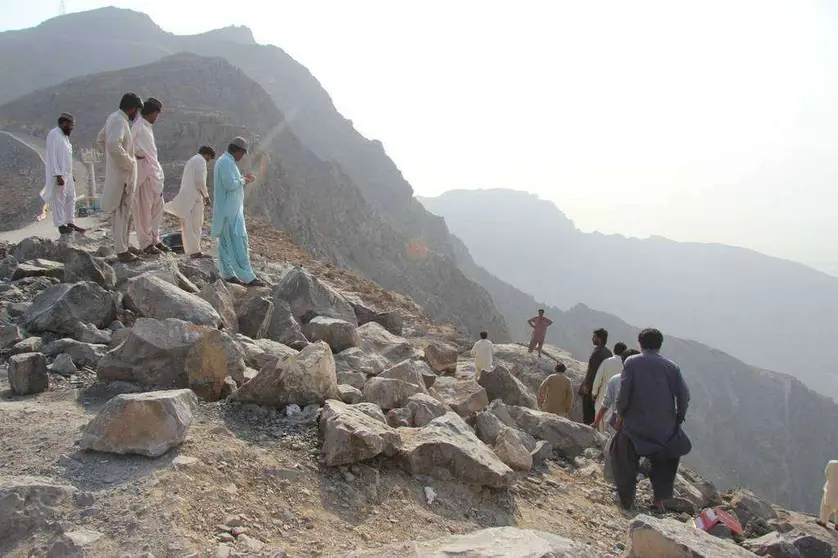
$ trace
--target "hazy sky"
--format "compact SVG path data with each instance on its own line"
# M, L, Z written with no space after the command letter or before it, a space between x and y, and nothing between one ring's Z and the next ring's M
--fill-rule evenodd
M194 33L231 24L248 24L259 42L276 44L307 66L331 94L338 108L366 136L379 139L420 195L435 195L449 189L503 187L530 191L555 202L582 229L644 237L655 233L678 240L724 242L799 261L838 275L838 122L838 3L790 1L624 2L493 1L239 0L211 10L206 1L176 0L95 1L66 0L67 11L79 11L112 4L147 12L164 29L177 33ZM29 27L58 14L58 0L3 0L2 29Z

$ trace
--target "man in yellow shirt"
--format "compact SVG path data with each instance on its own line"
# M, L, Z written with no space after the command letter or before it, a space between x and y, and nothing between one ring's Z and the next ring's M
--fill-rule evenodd
M541 384L539 389L538 400L542 411L556 414L563 417L567 418L573 406L574 397L571 383L565 373L566 367L563 363L558 363L555 369L555 373L547 377Z

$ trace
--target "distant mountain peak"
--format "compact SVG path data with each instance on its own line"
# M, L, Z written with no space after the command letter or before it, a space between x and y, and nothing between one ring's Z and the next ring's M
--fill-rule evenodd
M123 35L128 35L128 38L141 33L163 33L163 31L147 14L129 9L111 6L87 11L66 14L45 21L36 27L37 29L53 31L60 30L76 33L82 32L92 27L98 32L103 32L115 35L117 31ZM109 28L112 32L108 33Z
M227 41L238 44L249 45L254 45L258 44L255 39L252 30L246 26L232 25L203 33L196 36L205 37L209 37L214 39Z

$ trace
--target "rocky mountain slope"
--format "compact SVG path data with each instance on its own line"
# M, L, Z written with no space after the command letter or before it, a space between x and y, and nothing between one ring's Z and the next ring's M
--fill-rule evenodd
M29 30L0 33L0 52L17 52L25 55L0 55L0 72L15 77L0 84L0 100L10 100L42 87L55 85L71 77L145 64L180 51L223 57L260 84L269 95L244 122L251 122L274 103L288 118L269 118L272 127L250 127L267 137L270 131L293 130L294 144L283 146L307 160L293 163L290 154L283 159L283 172L290 173L322 168L322 179L336 184L341 196L309 198L294 208L306 213L291 215L292 204L285 204L286 213L282 218L273 216L276 224L285 228L310 250L345 265L352 265L383 285L409 293L440 321L451 321L474 332L489 328L499 338L508 338L505 323L481 288L464 279L452 260L452 250L443 220L426 212L412 196L412 190L378 142L365 139L335 109L329 97L310 72L277 47L255 44L247 28L228 28L194 36L176 36L161 30L147 15L127 10L109 8L57 17ZM325 235L323 218L334 210L345 215L353 211L353 222L331 237ZM304 223L287 224L289 219L318 218L320 230L302 228ZM376 237L364 242L352 242L355 228L365 229L357 233ZM361 220L357 205L364 205L369 218ZM45 54L49 52L61 52L60 57ZM341 166L330 169L332 160ZM278 141L289 136L281 133Z
M16 203L0 203L0 230L10 230L18 228L34 220L41 212L43 204L39 194L44 185L44 163L36 151L12 135L0 132L0 175L4 176L0 183L0 193L4 200L16 200Z
M698 340L762 368L787 372L818 391L838 400L838 367L828 353L814 348L828 345L838 334L838 279L801 265L730 246L674 242L659 237L641 240L612 235L582 233L553 204L526 193L507 190L452 191L437 198L422 200L429 210L444 217L454 233L462 239L476 262L494 275L553 306L566 309L580 303L609 312L635 324L654 324L678 336Z
M498 368L475 379L470 359L457 357L461 342L452 327L432 323L409 299L384 291L356 274L313 259L263 222L251 222L256 270L272 287L247 289L218 282L212 262L165 256L123 266L109 252L103 228L67 245L32 238L0 249L0 447L0 553L6 556L149 556L411 556L465 554L472 556L616 556L628 552L638 558L672 555L673 549L691 556L755 556L781 548L807 556L831 556L838 546L838 536L805 516L777 508L744 490L723 494L685 468L677 481L677 511L661 513L648 509L649 481L640 482L639 516L617 514L611 487L603 479L599 436L586 426L532 409L530 388L552 368L554 358L567 363L574 382L580 382L584 366L551 346L548 358L537 360L518 345L498 345ZM707 505L721 505L744 523L743 534L698 532L690 523L693 513ZM306 332L297 350L275 340L293 330ZM254 338L242 333L262 321ZM169 318L172 312L193 322Z

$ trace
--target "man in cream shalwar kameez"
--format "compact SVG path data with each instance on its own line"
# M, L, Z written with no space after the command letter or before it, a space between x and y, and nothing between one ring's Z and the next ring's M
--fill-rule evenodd
M84 234L85 230L74 225L75 207L75 186L73 172L73 149L69 137L74 127L75 118L67 113L62 113L58 120L58 125L49 132L46 142L45 165L46 177L45 186L41 193L41 197L51 207L54 224L62 235L76 232Z
M825 469L826 482L824 486L824 492L822 500L819 521L825 526L828 520L832 517L836 520L835 529L838 530L838 460L830 460Z
M207 163L215 157L215 152L211 147L202 146L197 154L188 160L184 168L179 192L174 199L165 205L166 211L180 218L183 245L185 253L192 258L204 257L201 248L201 236L204 219L204 206L210 201L206 186L207 178Z
M105 154L105 180L101 202L102 209L110 213L114 246L120 261L125 262L137 261L138 257L130 250L129 238L136 184L137 167L130 125L130 121L136 118L143 104L141 98L133 93L126 93L120 103L120 109L109 116L97 139L97 143Z
M140 248L147 254L154 255L169 251L169 248L159 241L159 233L164 207L163 193L164 183L164 174L158 156L154 135L152 128L162 110L162 103L152 96L143 105L141 117L137 118L132 127L132 136L137 164L137 197L134 208L134 224Z

